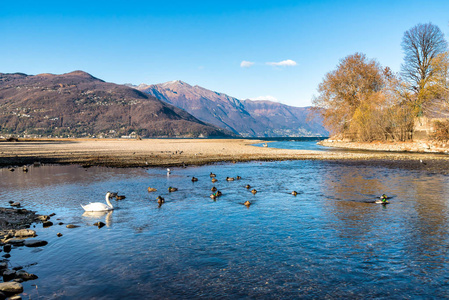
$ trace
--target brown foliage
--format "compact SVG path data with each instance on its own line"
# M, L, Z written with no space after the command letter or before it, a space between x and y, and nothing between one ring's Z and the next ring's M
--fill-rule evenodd
M407 106L402 105L401 86L400 82L391 72L389 68L383 68L375 60L368 60L364 54L356 53L341 60L336 70L327 74L319 87L320 95L314 99L315 110L323 116L325 126L334 134L339 134L354 140L368 141L389 139L404 140L411 137L410 131L413 126L413 119L409 116L410 112Z
M328 130L333 133L343 133L347 131L352 118L357 108L372 94L380 90L383 85L383 81L379 64L374 61L367 61L365 54L356 53L341 60L336 70L327 73L323 81L318 88L320 95L313 100L315 107L319 109L324 119L324 123Z
M445 142L449 141L449 120L442 121L438 121L438 120L434 122L434 132L431 137L431 138L438 141Z

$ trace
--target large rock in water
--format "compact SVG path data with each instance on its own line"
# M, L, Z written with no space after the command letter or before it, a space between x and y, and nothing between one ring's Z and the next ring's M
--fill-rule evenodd
M43 240L37 240L32 239L28 240L25 240L24 245L27 247L37 247L44 246L48 244L48 242Z
M38 278L38 276L34 274L30 273L27 272L23 270L20 270L16 272L16 277L19 278L20 278L26 281L29 280L33 280Z
M5 243L9 244L19 246L23 245L25 240L24 239L16 238L12 238L5 241L7 242Z
M23 292L23 288L22 284L15 282L2 282L4 283L0 283L0 291L9 294L14 294Z
M14 270L10 270L8 269L4 271L2 277L3 275L3 281L6 282L11 280L15 278L16 276L16 272Z
M29 229L21 229L15 232L15 237L32 237L37 235L36 232L36 231Z

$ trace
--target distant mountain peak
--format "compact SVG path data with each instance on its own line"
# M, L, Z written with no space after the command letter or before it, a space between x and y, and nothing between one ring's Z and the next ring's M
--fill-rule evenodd
M167 82L160 84L160 85L165 88L165 87L174 86L183 86L189 88L193 87L187 83L180 80L174 80L172 81Z
M42 77L48 77L46 78L65 76L75 76L88 79L101 80L84 71L78 70L76 70L74 71L60 75L58 75L50 73L44 73L38 74L35 76Z
M155 97L187 111L197 118L205 122L230 130L243 136L299 136L326 135L325 130L319 122L311 123L307 122L308 109L291 107L278 102L274 102L269 99L265 99L261 101L247 100L242 101L226 94L210 90L197 85L193 86L179 80L175 80L160 84L148 85L139 85L138 89Z
M44 77L53 77L57 75L50 73L40 73L42 74L38 74L35 76Z
M90 79L99 79L84 71L78 70L76 70L71 72L63 74L63 75L74 76L82 77Z

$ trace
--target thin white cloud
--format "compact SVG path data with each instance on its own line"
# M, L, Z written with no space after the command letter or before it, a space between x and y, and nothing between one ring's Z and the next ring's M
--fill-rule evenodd
M279 100L273 96L269 95L265 95L267 96L260 96L253 98L249 98L249 100L266 100L275 102L279 102Z
M244 68L248 68L254 65L254 62L246 61L245 60L241 62L240 67Z
M269 62L265 63L268 65L275 66L295 66L298 64L294 61L289 59L288 60L284 60L279 62Z

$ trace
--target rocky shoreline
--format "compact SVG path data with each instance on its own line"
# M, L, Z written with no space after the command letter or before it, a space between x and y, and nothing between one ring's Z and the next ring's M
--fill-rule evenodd
M0 207L0 240L1 252L4 252L3 258L0 262L0 275L2 275L3 282L0 283L0 299L21 299L19 294L23 292L23 287L21 283L25 281L37 279L37 275L25 271L23 266L13 266L11 262L11 252L15 249L22 246L29 247L38 247L45 246L48 242L35 239L37 235L35 230L29 229L33 223L37 223L42 221L44 217L37 214L36 212L21 208L9 208ZM14 203L16 207L21 206L16 203Z

